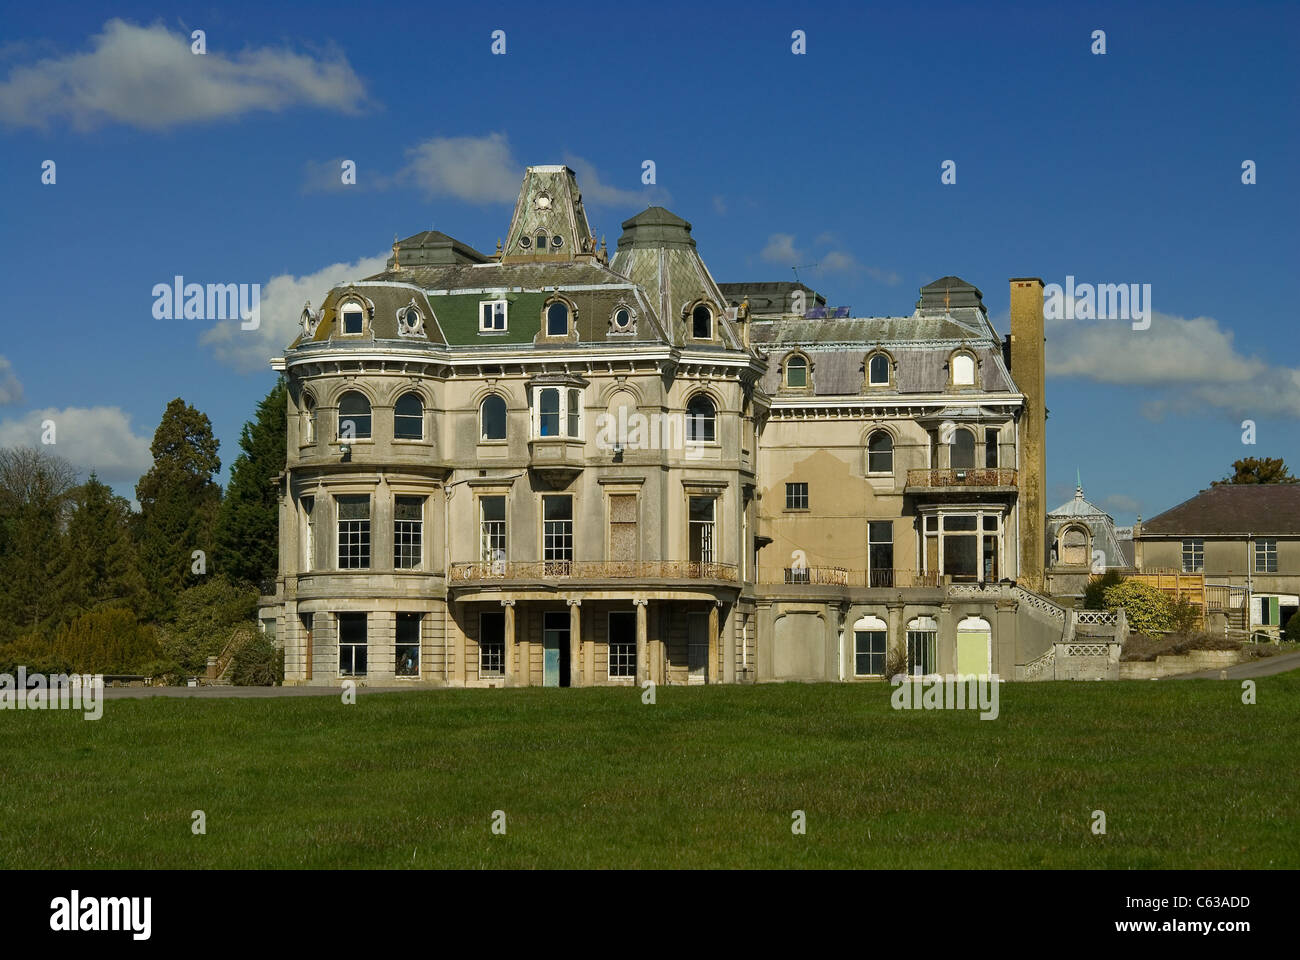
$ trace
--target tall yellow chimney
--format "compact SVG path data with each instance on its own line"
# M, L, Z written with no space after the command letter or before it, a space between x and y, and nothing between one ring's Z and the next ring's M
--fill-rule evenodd
M1011 278L1010 283L1010 371L1016 386L1025 399L1025 407L1018 426L1020 452L1018 494L1020 549L1019 581L1034 591L1044 590L1044 570L1047 557L1045 483L1045 373L1044 284L1040 278Z

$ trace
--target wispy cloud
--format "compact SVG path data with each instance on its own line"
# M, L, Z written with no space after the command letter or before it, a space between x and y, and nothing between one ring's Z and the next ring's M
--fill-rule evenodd
M804 258L803 252L797 249L794 244L794 234L776 233L769 236L768 240L760 255L764 261L789 267L801 264Z
M350 263L336 263L303 277L286 274L274 276L262 285L260 299L260 325L255 330L244 330L238 319L218 323L200 335L200 343L210 348L219 361L241 372L266 371L269 359L280 355L300 332L299 320L305 302L310 301L317 310L331 287L350 280L357 280L382 271L387 261L387 253Z
M901 276L895 271L861 264L852 253L838 249L831 249L811 256L815 263L811 264L824 273L832 273L853 276L864 273L879 282L892 286L901 282ZM795 235L785 233L776 233L770 235L760 257L767 262L789 266L806 264L806 252L795 245ZM815 246L821 247L833 244L836 239L833 233L823 232L814 241Z
M1274 364L1256 356L1246 356L1236 348L1233 332L1211 317L1186 318L1153 311L1149 330L1134 330L1130 321L1047 320L1046 368L1049 375L1078 378L1109 384L1144 387L1150 391L1142 412L1153 419L1174 412L1215 410L1241 417L1300 416L1300 368Z
M190 36L157 24L145 27L113 18L91 39L89 51L50 57L13 68L0 84L0 121L16 126L46 127L52 119L65 119L80 131L114 123L154 130L240 115L254 111L279 111L305 105L353 113L365 103L364 86L343 55L331 49L319 57L285 48L251 47L230 55L210 47L203 56L192 53Z
M430 198L445 197L477 204L513 203L518 193L524 167L514 159L507 137L499 132L482 137L437 137L426 140L407 150L409 162L396 176L395 183L412 182Z
M4 356L0 356L0 406L11 405L21 403L23 398L23 386L13 371L10 361Z
M84 477L94 470L101 480L113 486L132 485L149 467L152 461L150 436L135 433L131 426L129 415L117 406L49 408L28 411L17 417L0 420L0 447L24 446L44 449L69 461ZM45 447L46 421L53 421L55 443Z

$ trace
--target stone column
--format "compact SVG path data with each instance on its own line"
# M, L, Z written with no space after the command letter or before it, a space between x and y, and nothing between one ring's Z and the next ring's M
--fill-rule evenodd
M580 657L581 645L581 600L566 600L570 611L570 639L569 643L570 657L569 673L570 677L570 687L581 686L582 676Z
M531 685L531 646L530 642L527 617L525 617L524 626L522 633L522 638L518 640L519 658L519 685L527 687Z
M709 607L708 630L708 675L705 682L712 684L721 682L718 634L719 630L719 602L713 602Z
M514 666L515 645L515 621L514 600L502 600L500 602L504 610L504 661L505 685L512 686L515 672Z
M637 685L641 686L650 676L650 669L647 633L647 599L634 599L636 618L636 659L637 663L636 676Z

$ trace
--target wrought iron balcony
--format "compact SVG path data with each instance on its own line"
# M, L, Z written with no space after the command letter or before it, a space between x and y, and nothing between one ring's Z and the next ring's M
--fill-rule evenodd
M906 486L910 488L940 489L947 488L994 488L1015 489L1017 485L1017 471L1012 468L925 468L908 470Z
M475 561L452 563L451 568L451 583L462 584L489 581L522 580L709 580L735 582L740 578L736 564L669 561L620 562L616 561Z

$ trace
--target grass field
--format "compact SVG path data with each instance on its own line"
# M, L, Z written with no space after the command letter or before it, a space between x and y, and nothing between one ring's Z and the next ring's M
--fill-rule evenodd
M1300 677L1283 675L1258 680L1258 704L1242 705L1239 683L1214 681L1005 684L999 719L981 721L976 712L891 710L886 685L766 685L757 687L659 688L657 705L643 705L636 689L451 690L401 694L361 694L353 707L332 697L255 700L111 700L96 723L70 712L0 712L5 755L0 778L0 865L7 868L464 867L864 867L1294 868L1300 865ZM191 834L193 810L206 812L207 835ZM794 810L806 811L807 835L791 834ZM494 810L506 811L506 835L490 832ZM1091 833L1091 812L1106 814L1106 835Z

